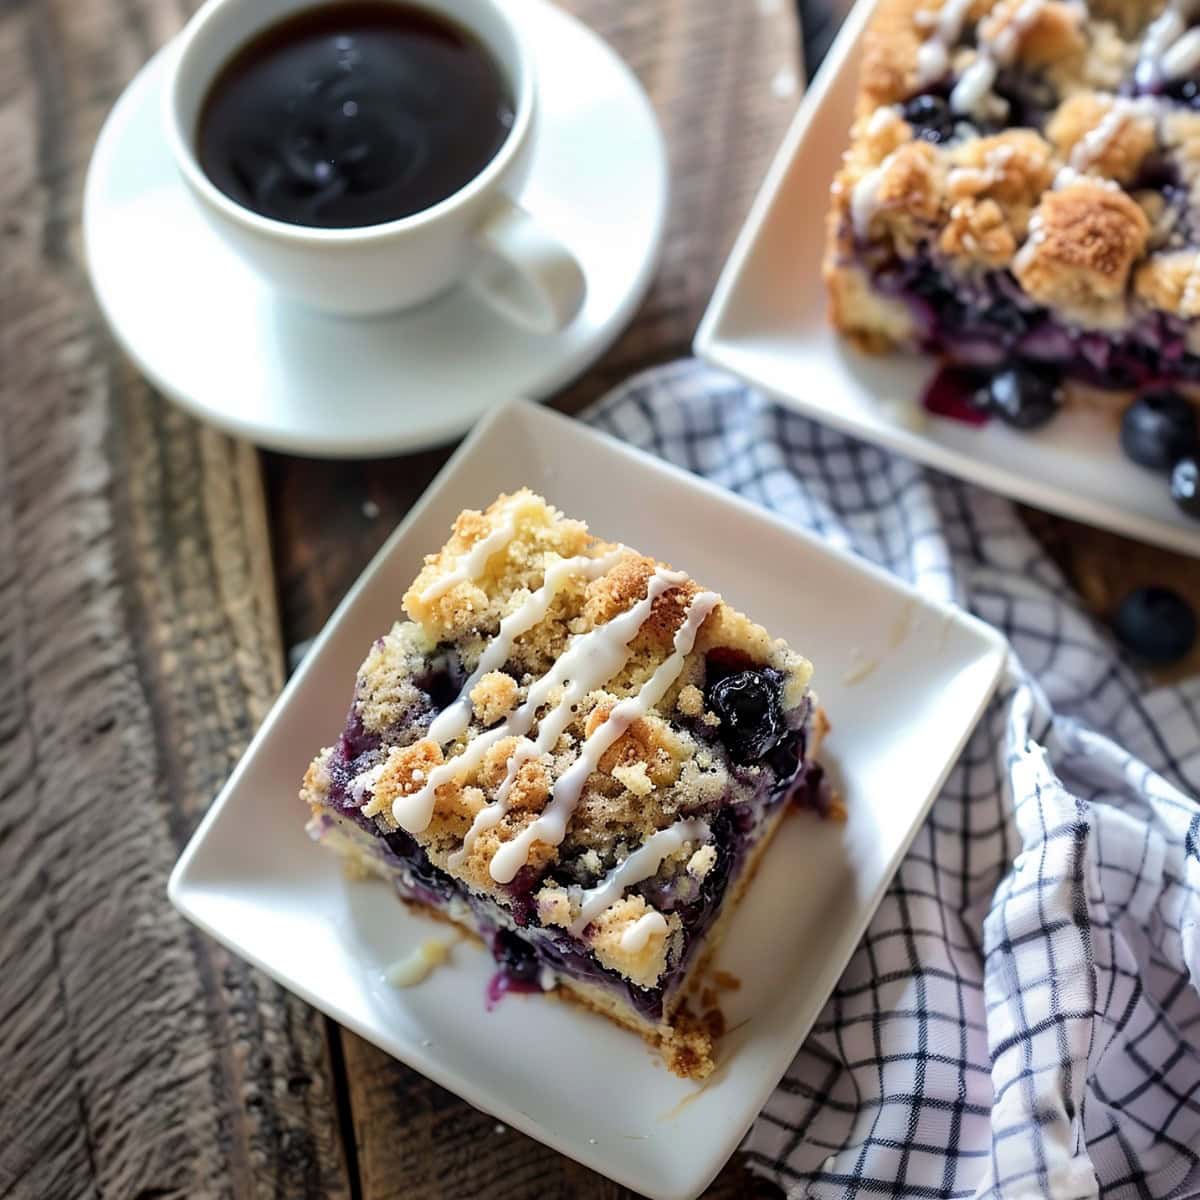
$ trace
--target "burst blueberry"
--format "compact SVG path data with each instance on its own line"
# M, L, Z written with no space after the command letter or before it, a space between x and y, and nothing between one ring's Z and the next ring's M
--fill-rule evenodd
M1197 437L1195 409L1186 398L1171 389L1158 388L1145 391L1125 410L1122 419L1120 437L1122 449L1131 460L1140 465L1154 470L1167 471L1179 459L1194 449Z
M776 682L760 670L744 670L715 680L708 690L707 705L720 718L719 737L736 762L745 763L760 759L778 744L786 731Z
M1190 605L1179 594L1168 588L1151 586L1136 589L1128 595L1118 608L1113 623L1113 630L1118 640L1133 654L1149 665L1164 666L1176 662L1188 653L1196 640L1197 628L1196 616Z

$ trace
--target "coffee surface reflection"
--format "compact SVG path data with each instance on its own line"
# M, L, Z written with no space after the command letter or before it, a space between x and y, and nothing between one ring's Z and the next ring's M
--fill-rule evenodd
M202 107L196 133L197 158L211 181L235 201L262 215L293 224L331 228L367 227L412 215L443 201L475 177L498 152L513 123L513 101L506 79L489 50L474 35L438 15L412 5L375 0L353 1L309 9L266 29L238 51L215 78Z

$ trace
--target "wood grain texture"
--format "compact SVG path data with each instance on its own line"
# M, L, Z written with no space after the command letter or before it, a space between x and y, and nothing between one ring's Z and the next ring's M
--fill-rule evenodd
M80 265L77 233L82 172L103 116L131 74L185 14L172 4L134 0L10 0L0 10L0 872L4 914L0 939L0 1196L48 1200L77 1197L320 1197L349 1195L325 1019L188 926L165 902L166 877L178 853L282 682L282 658L259 467L255 451L197 425L153 395L114 348L99 322Z

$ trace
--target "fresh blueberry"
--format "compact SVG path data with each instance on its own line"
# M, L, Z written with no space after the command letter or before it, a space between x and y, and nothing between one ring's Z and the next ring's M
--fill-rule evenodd
M912 126L917 137L936 144L948 141L954 136L956 120L946 100L941 97L930 94L922 94L911 99L904 105L903 112L904 119Z
M1164 587L1142 587L1131 592L1120 605L1114 618L1113 627L1117 639L1130 651L1149 665L1162 666L1178 661L1188 653L1195 641L1197 632L1197 620L1192 608L1178 593Z
M1188 400L1173 390L1161 388L1144 391L1126 410L1122 418L1120 438L1123 451L1134 462L1151 469L1166 471L1179 459L1193 450L1197 437L1195 410Z
M989 381L985 395L980 397L981 407L1018 429L1031 430L1047 424L1058 413L1061 403L1061 391L1058 377L1047 369L1026 364L1018 364L996 373Z
M497 932L493 945L493 956L504 972L512 979L523 982L531 982L537 978L540 964L536 953L530 945L521 938L507 930L502 929Z
M786 732L776 683L760 670L745 670L720 678L708 688L707 705L720 719L719 736L736 762L745 763L760 759L777 745Z
M1171 474L1170 490L1172 498L1180 509L1190 517L1200 519L1200 451L1196 451L1178 460L1175 464Z

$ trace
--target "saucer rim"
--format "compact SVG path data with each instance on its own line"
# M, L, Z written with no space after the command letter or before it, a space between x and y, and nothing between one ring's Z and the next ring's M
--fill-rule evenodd
M587 339L561 354L535 388L506 388L476 410L439 419L435 406L426 406L419 422L390 430L383 438L374 427L346 433L331 441L277 422L266 422L212 407L153 366L116 313L96 267L94 246L98 224L105 211L97 197L128 115L135 104L155 101L148 89L166 84L153 76L164 72L170 55L178 52L182 32L165 42L130 79L105 118L88 163L82 197L81 229L82 257L92 295L114 341L154 389L195 418L231 436L246 440L265 450L330 461L387 458L448 445L464 436L487 412L514 398L544 403L598 362L624 333L649 292L661 265L671 201L669 158L660 122L644 87L628 65L604 39L582 21L545 0L525 0L531 9L589 39L596 54L605 56L627 85L630 101L643 107L653 150L654 198L658 201L647 223L649 248L619 300L603 316ZM348 321L400 322L405 311L352 318L305 309L311 319L333 323ZM202 209L188 193L185 179L176 171L173 185L195 206L208 235L218 240L220 235L206 224ZM538 339L550 345L561 333ZM449 293L444 292L425 303L434 304ZM162 131L163 153L170 152Z

